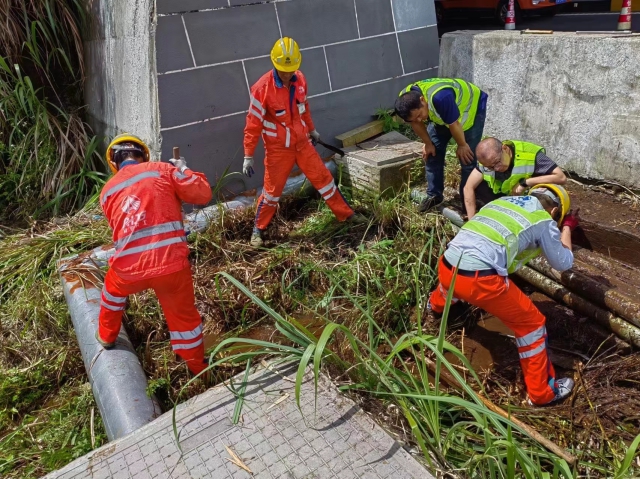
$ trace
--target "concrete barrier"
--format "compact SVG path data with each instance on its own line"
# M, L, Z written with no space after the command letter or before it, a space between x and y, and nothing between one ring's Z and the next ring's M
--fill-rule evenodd
M526 35L519 32L484 32L458 31L442 36L439 76L444 77L459 77L473 82L490 95L485 133L503 139L517 139L535 142L546 147L548 154L562 167L585 177L613 180L635 188L640 186L640 35L611 35L581 34L556 32L551 35Z

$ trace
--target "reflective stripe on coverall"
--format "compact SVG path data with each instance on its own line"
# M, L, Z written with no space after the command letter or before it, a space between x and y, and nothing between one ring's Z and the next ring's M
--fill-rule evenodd
M256 216L256 227L261 230L266 229L275 213L280 197L293 166L297 164L313 186L322 196L338 220L343 222L354 213L338 189L330 172L311 143L309 132L315 130L309 110L307 99L307 87L305 77L300 71L296 71L289 89L284 88L274 69L265 74L252 86L249 110L244 131L244 156L253 156L256 147L261 135L265 146L265 174L263 191L258 200Z
M507 278L496 274L482 277L457 276L454 287L454 297L480 308L497 317L514 332L525 382L530 399L534 404L543 405L553 400L555 396L555 371L547 353L546 319L527 296ZM447 291L451 284L453 273L443 262L441 257L438 268L440 285L432 292L429 300L433 311L440 313L444 310Z
M177 354L185 359L190 370L196 374L204 368L204 351L201 334L202 326L200 315L196 310L185 235L182 220L181 201L194 204L205 204L212 198L211 188L204 175L187 169L182 172L168 163L148 162L123 166L106 184L101 194L101 205L112 229L116 252L109 262L110 268L107 273L102 294L99 322L99 335L104 342L115 342L120 329L127 296L148 289L154 289L160 302L169 327L172 347Z

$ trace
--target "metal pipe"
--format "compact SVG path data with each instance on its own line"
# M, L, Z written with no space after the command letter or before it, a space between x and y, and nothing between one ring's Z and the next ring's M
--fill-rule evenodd
M570 291L562 285L527 266L524 266L518 270L514 274L542 291L557 301L561 301L572 309L582 314L595 320L602 325L606 327L622 339L632 345L640 348L640 329L621 318L614 315L610 312L599 307Z
M162 412L155 398L147 395L147 379L124 328L121 328L114 350L105 351L95 338L100 308L101 291L98 285L101 278L101 271L88 256L83 259L62 261L59 265L59 271L66 300L94 396L104 423L108 439L112 440L125 436L158 417Z
M121 328L114 349L106 351L95 340L98 325L103 277L101 269L115 253L113 245L96 248L91 252L62 259L57 263L65 296L93 393L110 441L123 437L152 421L162 413L156 398L147 396L147 379L125 329ZM237 210L249 207L256 201L256 196L239 196L230 201L216 204L191 213L185 219L185 230L187 234L201 231L224 210ZM302 173L289 176L282 195L306 194L313 188ZM337 168L334 161L325 163L334 176Z

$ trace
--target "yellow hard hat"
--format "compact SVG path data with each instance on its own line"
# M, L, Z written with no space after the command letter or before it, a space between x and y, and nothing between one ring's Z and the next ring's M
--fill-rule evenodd
M277 70L285 72L294 72L299 69L301 62L301 54L297 43L292 39L288 37L284 37L276 41L271 51L271 59L274 66Z
M533 193L537 190L549 190L552 192L559 202L560 210L560 216L558 220L558 224L561 224L565 216L570 210L571 206L570 198L565 188L559 185L553 184L539 184L532 187L529 191L529 193ZM544 193L544 191L540 191L540 193Z
M110 143L106 151L106 159L107 163L114 174L118 171L114 158L114 154L117 149L117 146L124 143L135 143L141 147L144 158L144 162L148 162L150 159L150 152L148 146L138 137L128 133L117 135Z

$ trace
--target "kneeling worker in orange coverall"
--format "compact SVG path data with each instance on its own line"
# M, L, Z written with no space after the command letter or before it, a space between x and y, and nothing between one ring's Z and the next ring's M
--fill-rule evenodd
M313 186L321 195L339 221L349 220L355 223L365 223L366 219L352 210L338 189L330 172L326 167L311 142L321 138L316 130L309 110L306 79L300 70L301 55L297 42L285 36L276 42L271 52L271 59L275 69L264 74L250 89L250 104L244 132L244 156L243 173L250 178L254 173L254 152L261 135L265 146L265 171L263 191L259 197L251 245L257 248L263 244L262 235L275 214L283 189L293 167L296 163Z
M508 196L490 202L463 226L440 259L438 270L440 284L430 296L428 307L434 314L442 313L455 270L457 271L453 294L454 302L460 299L481 308L497 317L514 332L530 403L539 406L563 399L571 393L575 382L570 378L555 379L555 372L547 352L546 319L527 296L513 283L509 281L508 275L536 256L542 251L553 268L560 271L570 269L573 263L571 232L579 224L579 217L570 213L570 199L565 189L559 185L541 184L534 187L527 196Z
M195 306L194 292L185 233L182 221L181 201L194 204L205 204L211 200L212 192L204 174L191 171L183 158L169 161L173 164L149 161L149 149L143 141L132 135L124 134L116 137L107 148L106 159L114 175L104 186L100 198L101 206L112 229L116 252L110 260L102 291L97 340L106 349L113 348L120 329L127 296L148 289L153 289L161 305L167 321L172 349L185 360L191 372L198 375L205 367L201 318Z

